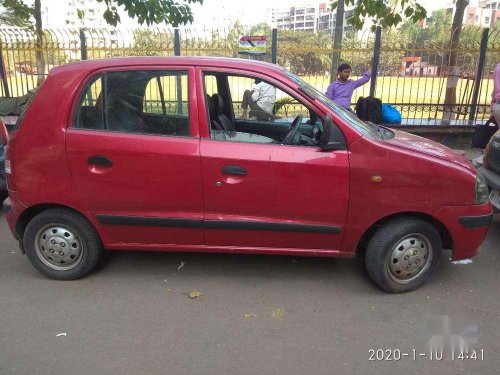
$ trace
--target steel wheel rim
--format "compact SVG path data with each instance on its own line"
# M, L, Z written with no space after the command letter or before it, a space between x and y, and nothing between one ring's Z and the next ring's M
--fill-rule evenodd
M389 252L386 263L387 272L392 280L399 284L409 284L418 278L427 271L431 264L433 255L433 250L430 240L422 234L415 233L407 236L398 241Z
M40 260L47 266L58 271L67 271L73 269L79 265L83 257L84 251L84 246L82 241L75 230L69 227L59 224L48 224L40 229L37 233L35 239L35 251Z

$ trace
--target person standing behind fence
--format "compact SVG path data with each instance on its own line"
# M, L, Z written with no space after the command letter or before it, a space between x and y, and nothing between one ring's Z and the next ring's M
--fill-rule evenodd
M491 115L496 118L495 119L497 123L500 122L500 63L498 63L495 68L493 74L493 80L494 86L492 94L491 111Z
M325 96L327 97L337 104L350 111L351 111L350 105L352 96L355 89L365 84L370 80L371 72L371 66L368 65L362 77L357 80L349 79L351 73L351 69L350 65L346 63L343 63L339 65L337 73L337 80L331 83L328 87Z

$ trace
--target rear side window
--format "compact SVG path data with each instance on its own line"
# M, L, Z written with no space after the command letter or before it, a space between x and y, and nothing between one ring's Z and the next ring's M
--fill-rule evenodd
M190 132L189 112L188 97L189 99L188 73L183 71L151 71L127 71L106 73L95 78L88 83L80 99L75 116L74 126L77 128L129 133L178 136L189 136Z
M80 105L76 115L75 127L89 129L104 129L103 110L102 84L103 80L101 76L93 79L88 85L82 97Z

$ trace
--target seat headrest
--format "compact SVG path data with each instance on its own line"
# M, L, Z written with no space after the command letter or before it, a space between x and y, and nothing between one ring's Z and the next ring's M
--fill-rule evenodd
M206 95L206 102L210 118L211 118L215 117L216 113L215 112L215 107L211 97L207 94Z
M215 93L212 96L212 100L214 104L216 113L219 114L223 114L224 112L224 102L222 98L219 94Z

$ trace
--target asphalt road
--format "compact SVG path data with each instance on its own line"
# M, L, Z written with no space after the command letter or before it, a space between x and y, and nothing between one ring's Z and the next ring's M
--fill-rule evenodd
M119 374L266 374L498 374L500 370L500 220L493 225L479 255L469 264L451 264L444 255L439 272L431 282L417 291L401 295L389 295L376 288L367 278L356 260L237 255L122 252L111 254L97 271L79 281L65 282L49 280L37 272L20 252L7 227L4 217L0 213L0 375ZM447 345L442 353L438 346L431 359L428 342L434 334L434 340L463 340L471 350L476 349L477 359L452 357ZM190 300L189 292L203 292L201 296Z

